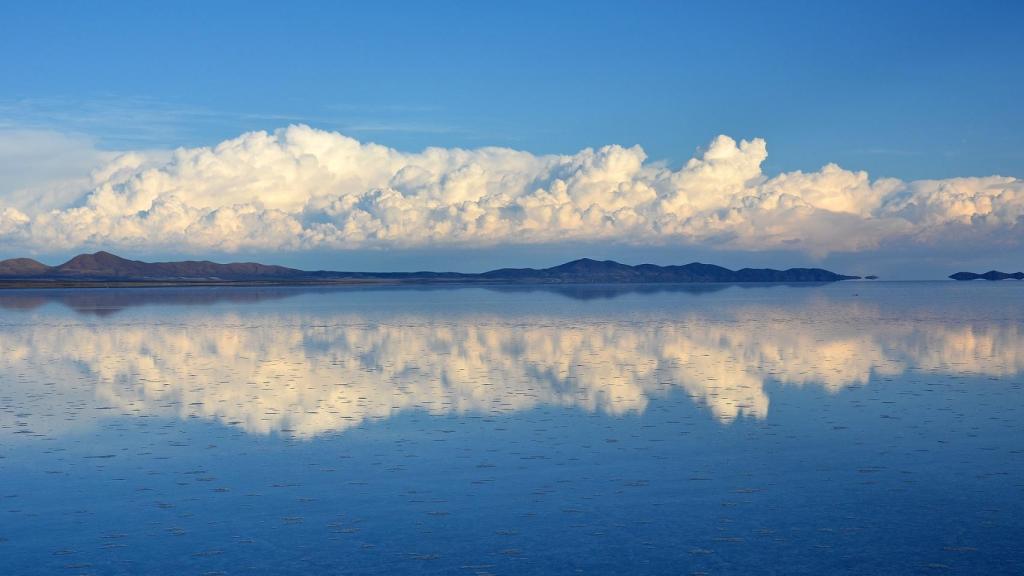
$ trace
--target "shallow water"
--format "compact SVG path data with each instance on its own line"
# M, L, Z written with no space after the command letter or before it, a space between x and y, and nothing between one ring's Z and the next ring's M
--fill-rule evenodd
M938 282L772 286L380 289L220 288L0 292L0 574L537 574L544 573L673 574L1020 574L1024 562L1024 284Z

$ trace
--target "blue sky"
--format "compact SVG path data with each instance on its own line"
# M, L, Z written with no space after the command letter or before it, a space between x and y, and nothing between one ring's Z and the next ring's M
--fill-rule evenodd
M541 153L565 153L609 143L642 144L652 157L680 161L717 134L768 138L777 169L815 169L830 161L877 175L914 178L1020 173L1024 160L1024 116L1018 107L1024 92L1024 35L1020 31L1024 5L1012 2L730 2L689 5L680 2L492 3L446 2L98 2L14 2L5 8L0 65L5 103L22 103L31 122L82 115L68 124L92 133L111 146L207 145L247 130L272 128L298 120L399 147L505 145ZM124 125L122 118L138 117L138 126Z
M1024 34L1020 33L1024 4L1009 2L560 2L479 3L459 2L99 2L23 2L6 5L0 30L0 132L51 132L88 141L96 152L211 146L253 130L274 130L296 123L413 153L428 147L507 147L536 154L571 154L605 145L642 146L648 162L664 161L672 170L704 152L716 135L766 140L769 152L760 169L766 177L797 170L812 172L831 162L849 170L907 181L995 175L1018 177L1024 172L1024 117L1019 108L1024 91ZM301 261L326 250L291 251L284 260ZM348 250L341 263L371 262ZM38 252L75 252L75 244ZM687 241L694 254L708 245Z

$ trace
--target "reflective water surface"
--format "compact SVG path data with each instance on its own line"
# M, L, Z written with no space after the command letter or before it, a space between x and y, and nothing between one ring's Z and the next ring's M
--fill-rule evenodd
M766 286L377 289L226 288L0 291L0 574L634 573L795 574L1022 573L1024 553L1024 285L959 283L947 282Z

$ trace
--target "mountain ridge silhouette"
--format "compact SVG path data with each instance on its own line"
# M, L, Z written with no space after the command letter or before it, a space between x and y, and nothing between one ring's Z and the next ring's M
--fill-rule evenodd
M829 282L859 278L816 268L792 268L784 270L744 268L734 271L717 265L695 262L683 265L662 266L651 264L629 265L613 261L582 258L547 268L502 268L479 273L434 272L428 271L406 272L380 272L308 271L253 262L217 263L206 260L193 260L166 262L148 262L127 259L105 251L81 254L59 265L49 266L29 258L17 258L0 261L0 281L127 282L195 283L214 282L427 282L652 283L724 282Z

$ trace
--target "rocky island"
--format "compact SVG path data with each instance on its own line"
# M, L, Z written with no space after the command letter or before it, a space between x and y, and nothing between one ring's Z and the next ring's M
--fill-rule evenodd
M982 274L967 272L958 272L949 276L949 278L959 281L967 281L980 279L992 281L996 281L1009 279L1020 280L1024 279L1024 272L1007 273L993 270Z

